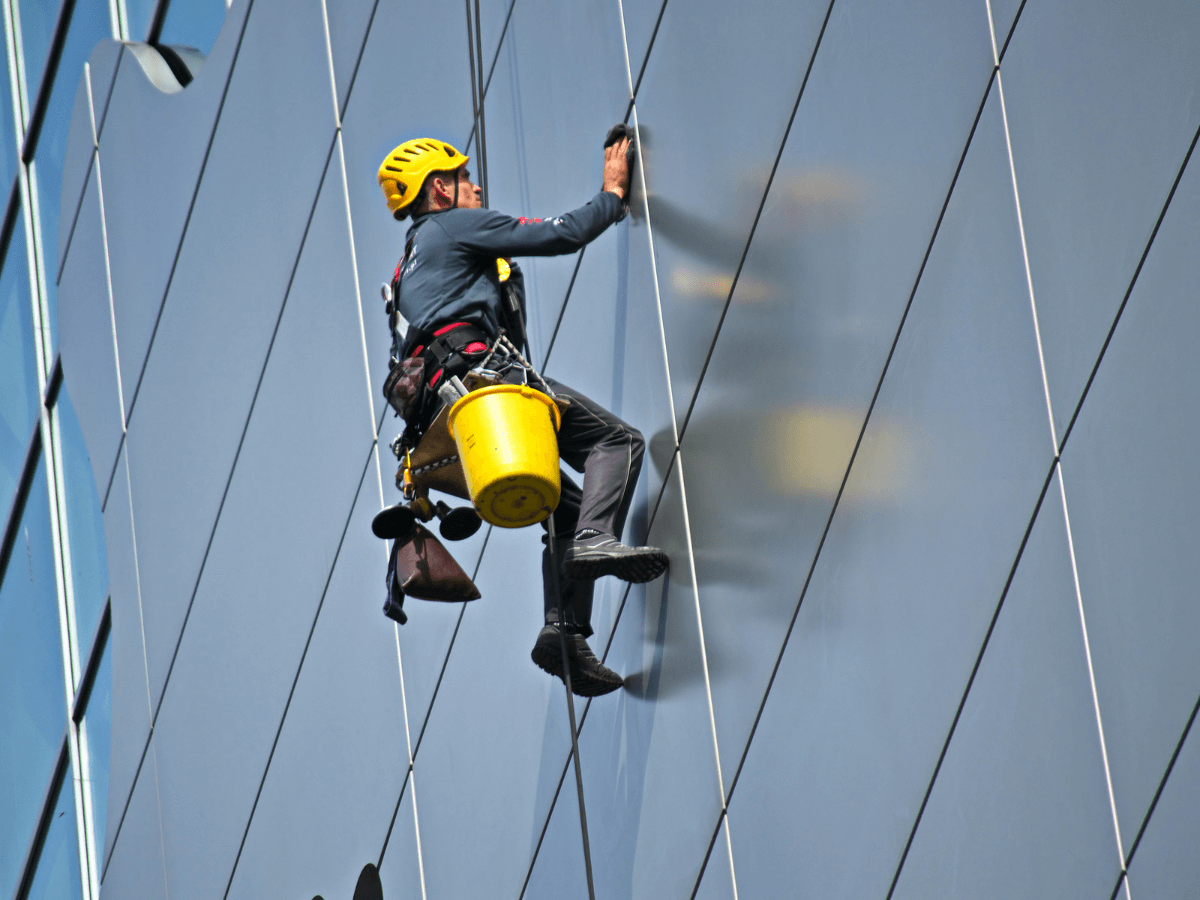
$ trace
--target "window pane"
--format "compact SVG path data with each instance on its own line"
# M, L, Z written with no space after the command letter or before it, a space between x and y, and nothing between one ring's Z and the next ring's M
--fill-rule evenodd
M93 470L80 426L67 391L64 385L56 405L64 473L76 626L76 638L80 658L86 659L90 653L92 641L107 592L108 582L108 569L102 513Z
M66 721L66 710L46 476L44 460L39 462L24 510L17 537L0 586L0 773L0 862L0 896L12 896L22 859L37 821L45 790L55 765Z
M147 38L151 22L156 5L155 0L125 0L126 16L126 25L129 41L143 41Z
M6 192L11 189L16 170L17 155L12 112L11 85L8 66L0 66L0 191Z
M58 262L58 228L63 165L73 104L83 67L97 42L112 36L107 5L99 0L80 0L76 4L35 153L35 163L40 211L44 266L48 272L53 272ZM57 347L57 287L52 278L47 280L52 346Z
M83 732L87 747L90 782L88 786L91 795L95 836L94 845L98 854L102 853L104 846L111 750L112 706L112 657L110 640L106 644L88 703L83 724Z
M18 215L0 277L0 509L7 510L20 473L31 432L38 415L38 393L23 219Z
M19 11L24 60L25 77L27 86L26 94L31 108L37 95L61 2L61 0L20 0Z
M82 896L77 830L72 787L73 773L69 766L60 789L55 808L38 861L34 878L26 898L30 900L74 900Z
M183 45L196 48L206 55L210 52L224 21L227 8L224 0L173 0L168 10L160 38L160 43Z

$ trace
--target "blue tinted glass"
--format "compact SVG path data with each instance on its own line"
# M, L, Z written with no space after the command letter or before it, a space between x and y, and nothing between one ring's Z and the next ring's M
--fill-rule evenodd
M128 39L135 41L143 41L147 38L152 17L157 4L154 0L125 0L126 18L126 27Z
M107 592L108 570L102 513L92 466L74 408L64 386L56 405L66 492L66 500L75 613L76 639L81 658L87 657Z
M0 896L10 896L55 763L66 720L55 579L44 459L38 465L0 589L0 773L0 851Z
M86 741L88 756L89 780L88 788L91 792L93 825L95 833L94 845L98 851L103 850L106 833L106 823L108 788L111 754L112 708L112 663L111 640L105 645L88 703L83 724L83 731Z
M96 0L80 0L75 7L35 153L35 169L37 179L43 244L43 260L48 268L54 267L58 259L58 222L62 184L62 173L72 109L83 67L96 43L111 36L111 27L106 4ZM57 288L52 279L47 279L52 344L57 346Z
M71 900L82 897L80 861L78 847L78 838L72 786L73 778L72 770L69 766L59 792L52 819L49 824L27 900Z
M59 9L61 5L61 0L24 0L13 4L14 12L19 12L26 84L26 95L31 105L36 97L41 80Z
M22 217L18 215L0 278L0 509L8 509L13 491L19 477L30 435L38 416L38 388L34 350L30 295Z
M11 83L7 66L0 66L0 189L9 190L16 170L16 143L13 123L11 101Z
M194 47L206 55L211 51L224 21L227 8L224 0L172 0L160 36L160 43Z

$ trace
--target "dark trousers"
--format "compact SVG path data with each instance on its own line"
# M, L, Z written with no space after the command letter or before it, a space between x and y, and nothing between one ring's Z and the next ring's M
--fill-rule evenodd
M565 472L561 472L561 495L559 504L553 515L542 523L547 535L542 539L547 545L543 553L544 608L546 624L563 622L586 637L592 635L591 616L594 581L578 581L565 577L561 570L562 555L566 545L580 530L589 529L621 537L641 467L645 446L641 433L581 393L552 379L546 379L553 392L572 401L562 418L558 438L560 458L573 469L584 474L582 488Z

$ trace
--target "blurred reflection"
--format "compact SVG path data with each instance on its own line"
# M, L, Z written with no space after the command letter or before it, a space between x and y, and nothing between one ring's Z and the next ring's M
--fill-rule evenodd
M686 424L684 457L698 573L702 582L740 582L761 577L796 548L790 522L823 515L839 489L863 424L862 399L844 396L837 383L821 377L821 360L829 358L831 343L844 358L866 358L878 342L878 329L848 318L833 332L800 326L804 305L838 303L845 292L832 285L815 284L805 260L867 213L868 185L847 168L814 167L776 174L763 218L771 225L757 230L741 271L710 367L701 386L704 398ZM692 212L654 194L646 198L654 234L685 254L668 275L671 293L678 303L719 308L726 304L746 239L723 223L753 217L764 172L752 171L739 176L728 194L738 207L720 219ZM895 497L911 464L911 437L902 425L878 421L856 457L855 503L886 503ZM710 316L675 316L672 328L697 332L672 336L685 346L705 346L712 339L698 331L709 326ZM651 455L661 473L670 462L674 442L668 428L651 440ZM675 398L682 411L691 396Z

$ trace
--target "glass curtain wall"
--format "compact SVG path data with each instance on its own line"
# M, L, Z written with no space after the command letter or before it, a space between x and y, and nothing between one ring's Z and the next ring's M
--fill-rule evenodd
M229 7L226 0L2 0L4 65L0 67L0 190L7 186L0 237L0 528L0 768L0 803L0 898L67 897L94 900L99 896L99 861L104 839L111 712L108 579L101 504L82 434L63 381L57 350L56 294L57 242L63 156L76 88L95 44L109 38L190 45L207 54Z

